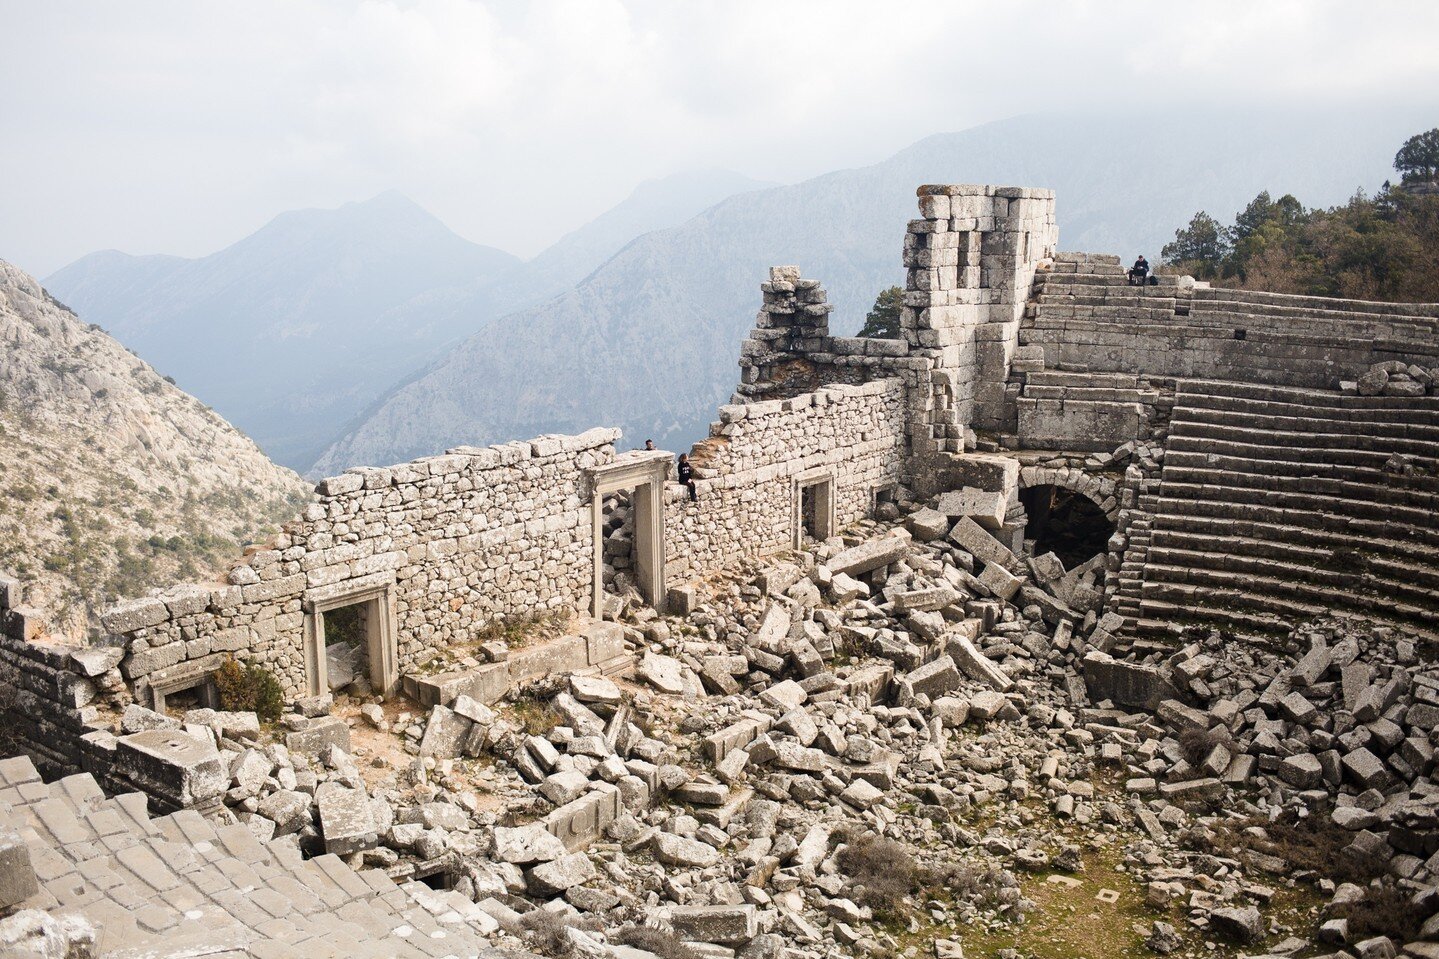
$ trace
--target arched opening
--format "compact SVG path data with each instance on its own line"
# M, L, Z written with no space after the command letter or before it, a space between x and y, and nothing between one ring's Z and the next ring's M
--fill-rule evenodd
M1106 552L1108 541L1115 531L1115 526L1099 505L1083 494L1057 485L1040 484L1022 488L1019 493L1027 515L1025 538L1034 541L1034 552L1036 556L1051 552L1057 555L1067 570L1072 570L1096 556Z

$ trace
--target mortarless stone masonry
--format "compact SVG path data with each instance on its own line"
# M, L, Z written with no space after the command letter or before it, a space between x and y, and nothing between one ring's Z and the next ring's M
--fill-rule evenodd
M1371 568L1378 600L1324 587L1320 551L1344 548L1354 535L1393 542L1433 536L1433 494L1403 480L1403 457L1429 462L1439 451L1439 404L1425 369L1439 363L1439 306L1363 303L1212 289L1183 277L1131 288L1116 257L1057 253L1053 194L1041 189L933 184L918 188L920 218L909 222L902 253L908 276L899 340L831 337L824 289L793 266L772 268L755 328L742 346L738 391L693 455L701 498L692 505L682 486L667 484L655 538L661 581L652 601L735 560L783 551L803 535L802 490L824 489L823 535L870 514L879 500L902 487L921 497L968 487L1001 496L1005 510L994 538L1017 550L1025 529L1019 489L1048 484L1089 497L1115 523L1100 596L1071 570L1063 592L1120 631L1165 631L1161 620L1191 614L1260 631L1272 620L1339 605L1381 623L1414 623L1439 613L1432 591L1408 589L1380 563ZM374 676L386 687L491 621L542 612L590 610L596 592L595 477L651 468L631 454L616 455L617 430L597 428L582 434L455 450L392 467L353 469L318 483L315 500L275 541L246 555L223 584L181 586L106 610L99 647L80 651L37 641L44 614L24 607L17 583L1 581L0 682L10 689L16 737L46 769L104 771L116 746L92 730L98 703L160 705L168 693L198 683L229 654L268 666L291 699L325 691L320 634L325 611L350 602L372 603ZM1337 520L1331 495L1384 469L1397 456L1376 511ZM1312 480L1314 451L1339 447L1331 479ZM1433 569L1432 554L1416 547L1398 559ZM1309 551L1275 552L1298 528ZM1214 523L1238 535L1218 545L1203 540Z

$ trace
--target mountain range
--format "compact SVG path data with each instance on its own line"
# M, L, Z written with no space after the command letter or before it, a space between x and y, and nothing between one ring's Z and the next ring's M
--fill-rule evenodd
M648 437L677 450L697 439L734 384L738 346L758 304L758 285L770 264L795 263L825 284L836 307L835 332L854 332L879 289L904 281L898 257L905 221L914 215L914 187L924 182L988 182L1056 189L1062 248L1151 256L1200 208L1226 219L1259 191L1293 192L1309 205L1330 204L1384 180L1394 148L1429 119L1402 108L1199 115L1181 109L1137 115L1117 107L1021 117L924 139L873 165L778 187L721 172L681 176L640 187L631 198L527 262L463 240L426 212L394 193L337 210L285 214L251 237L201 260L94 253L46 279L47 287L251 433L276 459L317 476L362 463L392 462L450 447L610 424L621 426L634 446Z

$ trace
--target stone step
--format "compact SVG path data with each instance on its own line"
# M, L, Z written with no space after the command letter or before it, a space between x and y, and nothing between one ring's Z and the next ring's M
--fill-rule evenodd
M1302 477L1276 476L1260 473L1231 472L1222 469L1165 464L1162 492L1177 491L1185 488L1226 489L1230 488L1269 493L1314 495L1339 502L1350 502L1360 506L1384 504L1432 512L1439 504L1439 493L1412 488L1361 483L1318 475Z
M1428 582L1391 577L1382 567L1377 573L1372 569L1364 574L1233 552L1157 547L1151 550L1149 561L1152 576L1180 582L1201 581L1210 574L1243 576L1248 575L1279 583L1294 584L1296 588L1312 584L1316 587L1373 593L1376 602L1394 601L1421 610L1425 610L1439 622L1439 594L1434 585L1439 579L1439 569L1426 570ZM1194 577L1177 579L1161 575L1167 569L1194 569Z
M1171 508L1162 518L1163 525L1156 535L1174 532L1208 537L1232 535L1271 542L1281 542L1330 551L1354 549L1371 556L1397 557L1421 566L1439 566L1439 537L1428 530L1422 531L1431 535L1431 543L1414 538L1401 540L1371 533L1347 524L1338 529L1326 529L1320 524L1333 518L1320 514L1273 511L1282 521L1240 520L1225 513L1215 504L1185 504L1210 508L1210 513L1185 515ZM1410 529L1411 534L1420 532Z
M1165 467L1211 468L1229 473L1242 473L1282 477L1306 477L1325 475L1354 483L1405 488L1439 494L1439 476L1423 475L1402 476L1383 469L1332 462L1317 465L1310 462L1264 459L1256 457L1230 455L1183 448L1171 448L1165 454Z
M1432 410L1439 405L1439 397L1362 396L1342 394L1332 389L1199 378L1184 378L1176 381L1176 397L1187 402L1192 398L1197 402L1207 399L1218 401L1256 400L1269 404L1289 404L1313 408L1331 408L1347 410L1394 410L1417 409Z
M1248 507L1269 507L1321 514L1341 525L1361 521L1381 523L1396 530L1407 528L1439 534L1439 530L1426 529L1433 521L1431 512L1427 508L1396 504L1369 502L1290 490L1255 490L1233 485L1201 485L1165 481L1160 499L1167 503L1176 500L1215 504L1228 508L1236 518L1243 518Z
M1225 456L1269 462L1285 462L1312 467L1319 463L1337 466L1381 471L1392 454L1381 450L1377 451L1276 447L1260 442L1238 442L1208 438L1171 435L1166 446L1167 451Z
M1174 409L1171 418L1172 427L1188 434L1197 426L1208 425L1277 432L1290 436L1346 436L1426 441L1439 445L1439 418L1432 417L1425 411L1415 411L1407 416L1397 411L1361 411L1365 416L1347 417L1285 414L1205 408L1185 404ZM1286 442L1282 445L1296 445Z
M1413 634L1439 638L1423 626L1436 621L1433 609L1398 601L1391 597L1375 596L1344 589L1313 585L1299 580L1207 569L1169 566L1150 564L1143 593L1145 601L1153 598L1207 607L1239 607L1303 620L1341 611L1355 611L1363 619Z
M1386 459L1396 453L1412 456L1431 464L1439 452L1433 440L1392 436L1286 432L1258 427L1195 422L1182 419L1176 409L1176 416L1171 425L1170 442L1181 439L1191 444L1195 441L1237 443L1272 451L1275 455L1263 458L1292 459L1299 455L1311 456L1314 462L1323 462L1330 451L1359 453ZM1180 448L1203 450L1201 446L1185 445Z

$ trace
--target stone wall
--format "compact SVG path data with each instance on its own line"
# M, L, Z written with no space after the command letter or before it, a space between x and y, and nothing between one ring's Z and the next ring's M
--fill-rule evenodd
M708 440L696 446L694 461L699 468L699 502L691 504L683 487L671 486L665 508L665 550L669 580L677 583L728 564L742 556L762 555L791 547L798 519L796 485L805 478L831 477L835 519L838 529L870 513L876 490L891 488L901 481L909 456L906 388L901 381L889 378L858 386L836 385L788 399L724 406Z
M291 697L306 691L305 617L307 604L331 602L350 593L386 590L393 618L399 670L414 666L433 650L466 638L473 629L496 618L585 607L593 554L585 470L613 460L617 430L596 429L575 437L549 437L482 448L464 447L390 468L358 468L319 483L316 501L268 548L254 551L231 572L229 585L182 587L112 608L101 616L105 629L123 637L129 653L120 667L144 702L146 688L183 674L212 670L226 653L239 653L272 669Z

